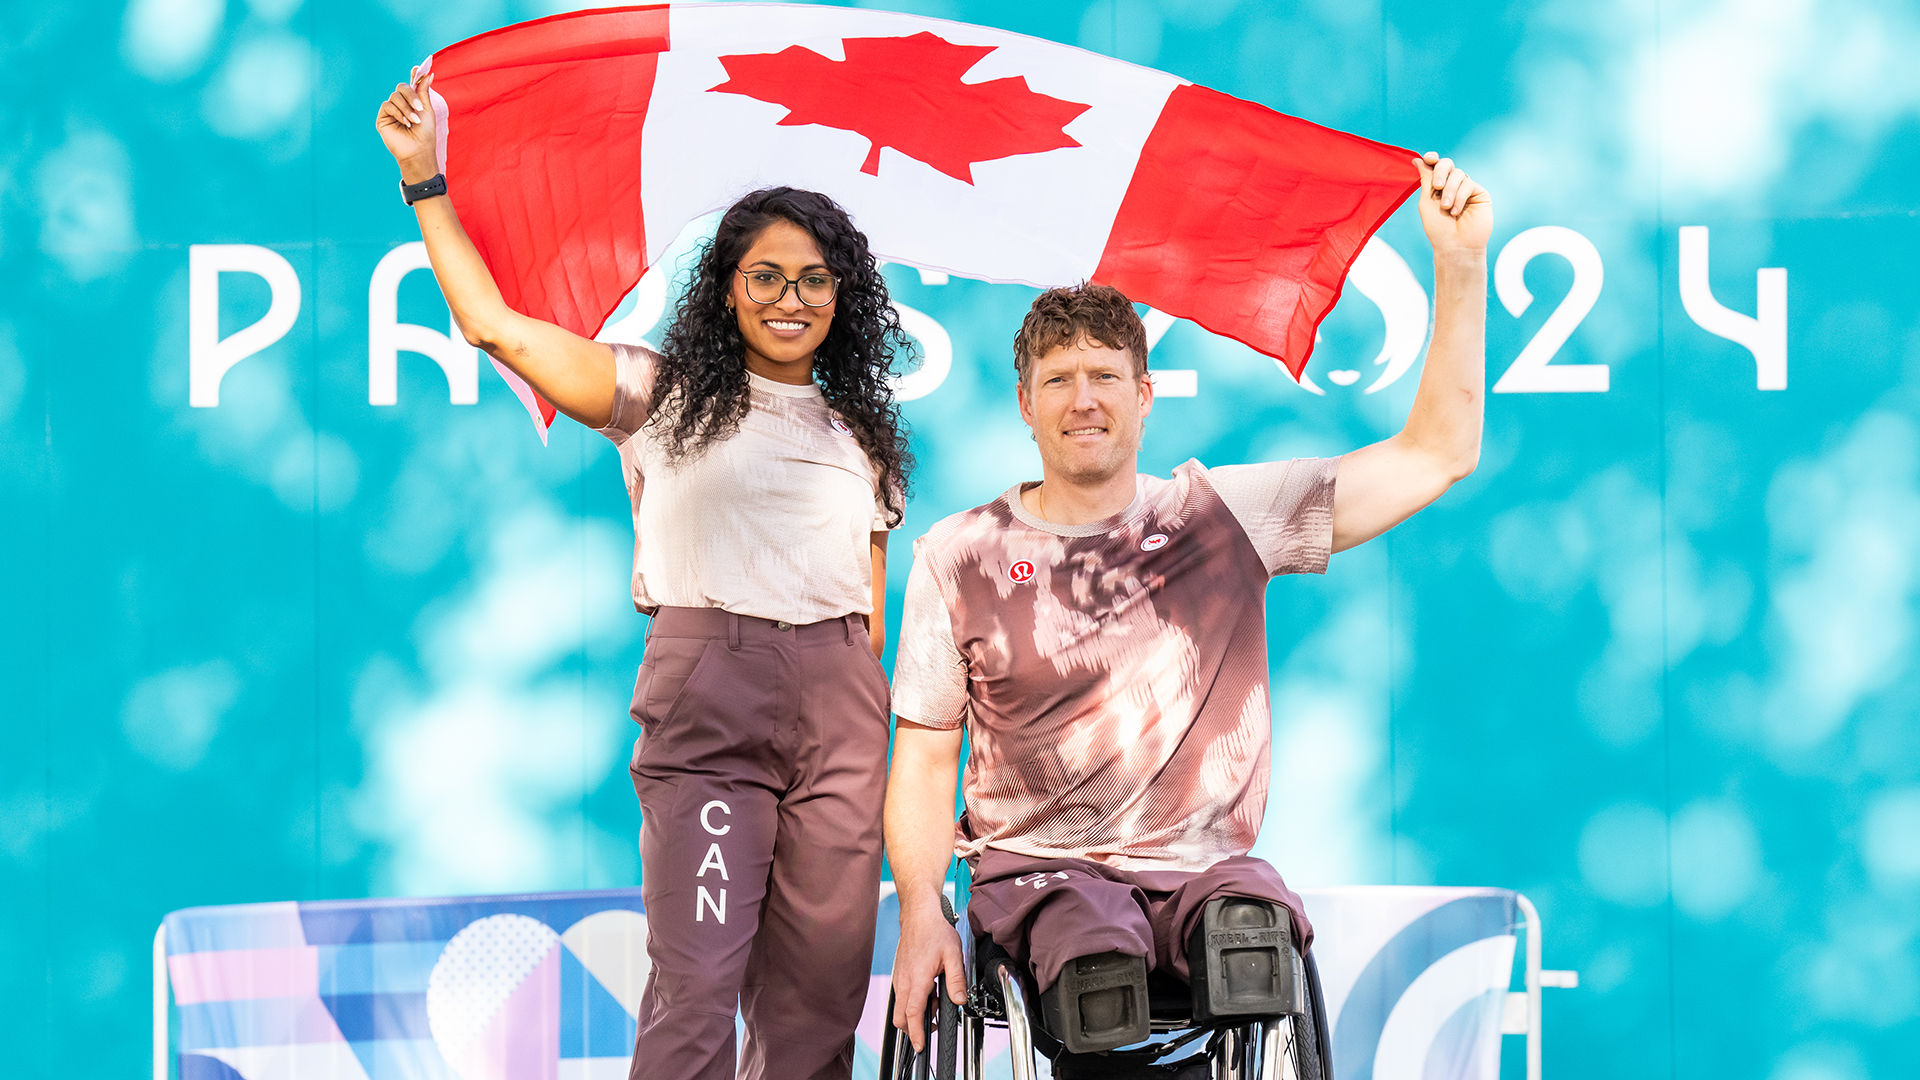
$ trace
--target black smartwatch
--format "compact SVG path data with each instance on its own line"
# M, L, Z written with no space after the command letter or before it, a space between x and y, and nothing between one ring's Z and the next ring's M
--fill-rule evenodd
M410 185L403 181L400 186L405 203L410 206L418 200L446 194L448 190L444 173L437 173L432 177L419 183Z

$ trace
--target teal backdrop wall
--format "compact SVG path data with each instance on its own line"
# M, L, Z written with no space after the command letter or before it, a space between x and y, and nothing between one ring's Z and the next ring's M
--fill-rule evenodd
M1276 789L1259 848L1299 884L1430 883L1513 886L1540 904L1550 967L1579 969L1582 987L1547 997L1548 1075L1856 1080L1912 1075L1920 1033L1920 674L1915 638L1920 576L1920 76L1920 14L1900 0L1620 2L900 0L894 6L1080 44L1362 135L1454 154L1494 192L1508 287L1490 301L1488 432L1481 469L1436 506L1317 577L1271 587ZM162 914L182 906L268 900L625 886L638 882L625 708L645 628L626 602L629 519L613 451L564 420L543 449L516 400L483 366L476 404L454 404L439 365L402 352L394 406L369 405L369 325L375 266L417 233L370 123L384 93L434 47L552 9L520 0L8 0L0 9L0 842L0 1024L8 1076L130 1077L148 1069L149 941ZM1248 349L1175 322L1152 357L1194 393L1161 398L1147 431L1146 468L1343 452L1392 431L1410 402L1432 267L1416 221L1405 211L1381 233L1391 252L1329 318L1307 391ZM895 292L948 337L951 370L906 408L923 466L890 576L896 613L913 535L1039 468L1013 405L1008 341L1032 292L891 268ZM216 408L189 405L190 245L264 246L291 266L300 301L289 332L225 374ZM217 275L222 333L260 320L273 292L262 276ZM446 328L430 274L399 282L399 321Z

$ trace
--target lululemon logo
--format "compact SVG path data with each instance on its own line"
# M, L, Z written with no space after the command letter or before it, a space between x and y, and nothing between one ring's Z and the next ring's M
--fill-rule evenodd
M831 427L844 436L852 436L853 432L850 428L844 421L837 417L830 418Z
M1155 533L1144 538L1140 546L1142 552L1151 552L1165 546L1170 539L1165 533Z
M1032 579L1036 571L1033 562L1024 559L1015 562L1007 568L1006 572L1009 580L1016 584L1023 584Z

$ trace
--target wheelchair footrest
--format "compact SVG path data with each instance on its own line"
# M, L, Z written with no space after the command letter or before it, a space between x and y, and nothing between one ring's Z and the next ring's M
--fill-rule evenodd
M1069 1053L1079 1054L1107 1050L1145 1040L1151 1035L1145 958L1109 952L1070 959L1054 984L1040 996L1045 1025Z
M1303 1014L1307 1008L1304 964L1293 940L1290 914L1284 906L1271 902L1226 896L1208 901L1187 945L1194 1022L1204 1024L1223 1018Z

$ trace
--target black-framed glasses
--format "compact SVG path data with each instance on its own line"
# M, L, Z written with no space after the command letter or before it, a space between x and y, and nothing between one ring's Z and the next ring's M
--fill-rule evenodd
M794 280L770 270L736 270L746 279L747 296L757 304L769 305L778 303L785 297L788 288L792 287L803 305L817 308L829 305L834 301L837 289L837 279L823 271L811 271Z

